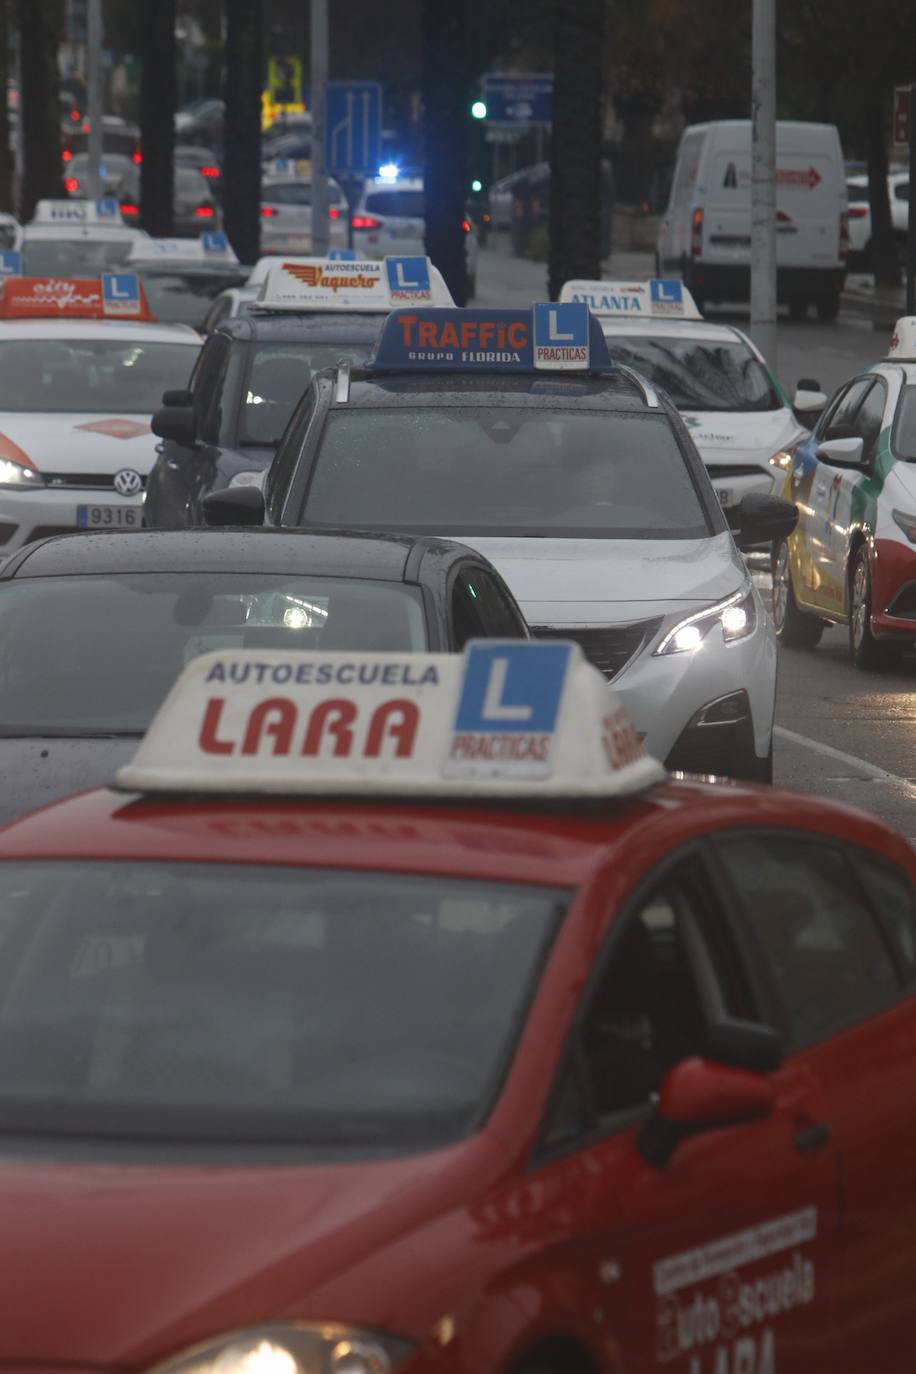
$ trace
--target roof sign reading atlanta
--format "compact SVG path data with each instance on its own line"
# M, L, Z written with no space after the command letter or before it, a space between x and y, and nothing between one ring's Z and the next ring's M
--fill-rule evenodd
M655 278L637 282L573 280L567 281L561 289L560 302L583 302L598 316L627 319L638 318L700 320L702 316L689 290L677 279Z
M546 370L609 371L613 367L597 319L592 319L585 304L536 304L532 311L504 310L396 310L387 319L376 351L368 366L379 371L443 370L502 372L527 372Z
M481 641L470 645L465 655L215 652L196 659L187 667L153 721L133 762L118 772L118 785L131 790L239 793L601 797L633 793L665 777L663 767L647 755L626 713L614 700L602 675L584 659L576 644Z

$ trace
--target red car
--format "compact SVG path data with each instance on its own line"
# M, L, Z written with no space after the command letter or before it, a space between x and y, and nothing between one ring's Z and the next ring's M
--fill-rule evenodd
M0 1119L3 1123L0 1187L0 1361L12 1370L166 1371L179 1374L824 1374L840 1370L911 1374L916 1353L911 1307L916 1268L914 856L883 824L836 806L775 791L660 779L600 676L571 644L486 642L457 657L221 652L193 661L118 786L59 804L9 827L0 839Z

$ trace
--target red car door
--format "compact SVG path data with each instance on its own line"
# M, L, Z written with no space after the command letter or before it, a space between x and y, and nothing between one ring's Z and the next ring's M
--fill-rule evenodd
M840 1158L843 1187L835 1328L845 1367L883 1374L912 1374L916 1352L912 1315L916 1259L916 1095L913 1090L913 1067L916 1062L916 1002L910 994L916 977L916 932L912 888L902 868L824 838L759 832L716 841L718 853L743 901L764 962L770 969L784 1004L793 1062L813 1073L823 1086L826 1114Z
M646 1159L652 1100L671 1067L704 1052L727 1019L758 1015L757 991L731 937L702 853L695 848L645 884L615 919L603 958L583 999L568 1061L542 1145L539 1167L527 1180L544 1200L545 1238L535 1284L546 1308L560 1296L587 1317L606 1369L622 1374L812 1374L835 1369L829 1335L835 1299L838 1190L835 1147L824 1124L825 1101L817 1079L804 1065L790 1061L768 1074L773 1109L763 1120L687 1133L664 1158Z

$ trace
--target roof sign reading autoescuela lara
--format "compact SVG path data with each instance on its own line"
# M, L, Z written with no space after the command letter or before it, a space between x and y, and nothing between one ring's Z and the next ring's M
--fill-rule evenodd
M208 653L189 664L155 717L133 761L116 775L119 787L146 792L457 796L603 797L633 793L665 777L662 766L647 755L629 717L613 697L602 674L585 660L576 644L563 642L477 641L464 654L322 653L241 650Z
M504 310L394 311L386 321L377 349L367 366L378 371L444 370L496 372L529 372L539 370L607 371L612 365L600 327L584 305L542 303L527 311Z
M129 273L109 273L97 279L11 276L0 278L0 319L84 319L149 321L153 319L143 287L136 275Z
M637 282L571 280L562 285L560 302L581 302L599 316L630 319L635 318L701 320L702 316L689 290L677 279L656 278Z
M279 258L265 280L257 305L259 309L274 311L364 311L386 313L399 305L414 304L422 306L454 307L454 301L440 273L426 257L389 257L381 261L334 258L301 258L294 262Z

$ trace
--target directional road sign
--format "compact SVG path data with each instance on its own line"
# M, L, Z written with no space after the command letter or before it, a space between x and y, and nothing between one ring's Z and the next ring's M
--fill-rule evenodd
M334 174L355 173L376 174L380 163L382 126L382 89L379 83L363 82L328 82L327 86L325 136L325 158L327 170Z
M483 77L483 99L487 109L487 123L532 124L550 124L552 119L553 76L549 74L500 74L490 73Z

